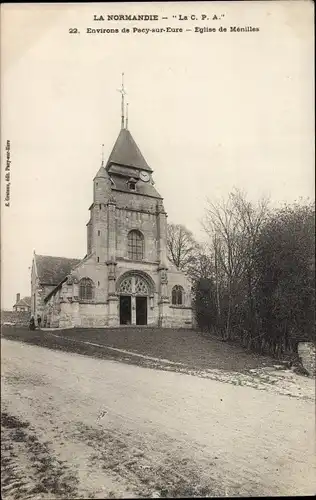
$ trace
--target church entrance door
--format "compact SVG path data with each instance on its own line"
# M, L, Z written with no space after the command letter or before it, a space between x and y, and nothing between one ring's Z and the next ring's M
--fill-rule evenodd
M131 310L132 312L131 303L131 296L120 295L120 324L125 325L130 325L131 323Z
M147 297L136 296L136 325L146 325L147 323Z
M134 274L129 274L119 283L118 292L120 296L120 324L125 325L147 325L148 321L148 309L149 305L148 301L152 296L150 293L151 289L148 280L141 275L136 273Z

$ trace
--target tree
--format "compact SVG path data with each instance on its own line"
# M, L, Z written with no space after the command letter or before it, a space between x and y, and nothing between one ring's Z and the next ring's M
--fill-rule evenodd
M225 328L223 332L223 336L228 339L231 337L231 319L234 299L238 282L243 273L244 255L242 225L240 216L236 208L232 194L230 194L227 200L222 200L218 202L214 202L208 201L204 223L204 229L212 241L214 252L214 258L216 273L215 280L217 292L217 313L219 317L225 308ZM219 289L220 285L222 290L222 296L219 300Z
M193 284L202 278L208 278L213 279L214 273L214 265L210 254L207 248L203 248L202 246L197 246L194 252L190 261L186 267L186 271Z
M262 199L255 203L249 202L244 194L235 189L226 200L218 202L208 202L204 222L204 228L210 239L210 261L213 265L210 280L209 295L208 300L202 293L202 304L199 310L211 325L213 319L205 309L213 310L215 303L217 323L225 339L236 337L247 347L262 353L266 352L278 357L287 352L295 352L298 341L314 339L315 301L315 204L309 202L297 203L273 210L268 208L268 200Z
M256 288L256 300L265 338L273 354L279 355L288 350L295 350L298 340L312 340L314 336L315 280L315 204L306 202L303 206L296 203L291 206L286 205L282 208L273 212L262 230L258 244L256 266L256 270L258 277L258 284Z
M215 293L215 289L213 281L209 278L201 277L195 281L193 288L193 305L198 326L203 330L208 330L208 331L212 328L216 327L216 314Z
M257 204L250 203L246 198L245 194L236 189L231 195L238 214L241 220L244 244L244 271L246 283L247 295L247 310L246 314L247 322L245 326L249 334L249 339L248 346L249 348L253 338L256 334L255 330L257 326L256 317L255 298L254 296L256 284L256 264L258 243L262 229L269 216L268 203L268 198L261 198Z
M174 264L178 269L187 272L188 266L192 263L198 248L198 245L193 236L192 232L188 230L185 226L177 224L168 224L167 231L167 242L168 254L169 258Z
M243 331L248 321L247 328L250 332L251 337L254 330L254 304L253 299L254 277L254 263L256 243L263 223L267 215L268 202L262 198L256 205L247 201L245 194L237 190L235 190L229 194L228 199L217 202L208 202L203 226L210 239L213 250L214 262L217 315L219 326L223 328L223 336L227 339L231 338L233 325L235 329L239 328L238 322L242 324ZM246 300L245 290L247 290L248 298L248 315L244 309Z

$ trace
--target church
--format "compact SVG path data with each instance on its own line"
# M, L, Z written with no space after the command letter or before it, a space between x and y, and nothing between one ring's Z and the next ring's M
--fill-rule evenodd
M167 258L167 216L163 203L163 199L155 187L152 168L147 163L128 128L128 118L124 102L125 91L122 83L121 95L122 99L121 128L107 163L103 159L93 180L93 201L89 208L90 216L87 226L87 248L85 257L81 260L34 254L31 275L31 313L36 318L41 317L41 326L49 328L93 327L116 327L121 325L158 326L164 328L192 328L191 284L185 275Z

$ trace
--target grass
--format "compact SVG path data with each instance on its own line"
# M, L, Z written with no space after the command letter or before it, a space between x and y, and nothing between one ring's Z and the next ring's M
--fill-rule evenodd
M121 349L130 352L183 364L187 368L196 370L215 369L244 373L251 369L274 363L270 358L247 352L240 346L226 343L213 336L206 337L197 331L183 329L137 328L131 327L107 329L98 329L78 328L48 332L40 330L30 331L26 328L20 327L2 327L2 337L12 340L19 341L52 349L81 354L99 358L117 360L140 365L156 367L154 362L124 353L108 350L106 347ZM82 342L91 342L105 346L105 348L85 344Z

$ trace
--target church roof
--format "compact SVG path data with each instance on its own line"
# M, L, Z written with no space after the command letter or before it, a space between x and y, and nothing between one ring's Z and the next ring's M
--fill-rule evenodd
M102 164L98 171L95 177L95 179L98 178L108 178L107 172L106 171L103 165Z
M153 171L148 165L135 141L132 136L129 130L122 128L116 141L107 163L107 169L113 163L133 167L151 172Z
M58 257L39 255L35 255L37 272L39 280L41 284L52 285L58 285L82 259L74 259L70 258Z
M158 192L153 185L149 182L144 182L140 180L136 185L136 190L132 192L134 194L139 194L151 197L156 198L162 199L161 195ZM115 184L112 188L113 191L123 191L131 194L131 192L125 179L118 175L113 174L112 178Z

